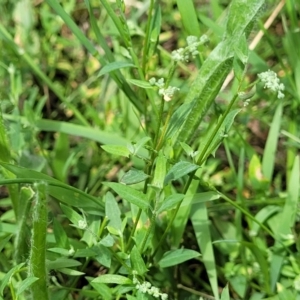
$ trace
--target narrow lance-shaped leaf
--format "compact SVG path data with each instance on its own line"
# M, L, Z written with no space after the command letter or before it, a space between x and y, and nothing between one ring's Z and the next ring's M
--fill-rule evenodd
M124 276L118 275L108 274L104 274L106 275L102 275L92 280L93 283L100 283L117 284L121 284L119 285L128 284L132 284L132 281L128 278Z
M129 185L141 182L145 180L150 176L144 173L144 172L133 168L124 174L120 180L120 182L124 184Z
M118 204L112 193L108 192L105 196L105 213L109 220L108 226L113 228L120 233L122 232L122 226L121 213Z
M131 263L133 267L134 270L141 276L143 276L148 270L140 253L136 246L134 246L131 251L130 257Z
M240 109L236 109L229 112L229 113L226 117L223 123L215 135L213 139L210 143L208 148L204 156L203 160L204 160L211 154L215 155L214 154L215 152L218 148L220 144L227 135L233 123L236 116L240 111ZM203 140L198 152L201 156L204 146L208 143L215 128L216 127L212 126Z
M96 198L85 193L78 189L63 183L45 174L36 171L21 167L13 165L0 162L1 166L13 173L20 179L24 179L24 183L29 183L28 181L30 178L30 182L37 182L42 180L47 181L48 185L47 192L52 196L62 202L72 206L83 208L97 208L100 215L103 207L103 203ZM2 184L6 184L4 180L0 180Z
M180 178L199 168L199 166L186 161L181 161L177 163L170 169L165 178L165 184L168 184L170 181L179 179Z
M228 285L226 285L226 286L223 290L221 296L221 300L230 300L229 289L228 290Z
M103 75L111 72L117 70L122 69L120 68L133 67L134 69L135 65L129 62L120 61L116 61L111 63L110 63L106 65L102 68L98 74L98 78L99 77Z
M189 249L175 249L177 250L172 250L165 253L162 258L159 262L160 267L164 268L172 266L177 265L188 260L198 257L201 255L199 252Z
M264 2L263 0L252 0L248 1L236 0L231 5L225 34L223 39L211 53L204 63L199 71L198 75L193 83L187 96L184 105L177 110L172 116L167 133L167 138L169 138L174 146L177 158L182 150L178 142L189 142L218 93L226 77L232 68L236 45L244 33L248 35L255 19ZM233 17L237 22L232 22Z
M119 156L129 157L130 153L130 152L126 146L116 145L102 145L101 148L105 151L111 154Z
M165 211L169 210L173 208L181 201L182 201L185 196L184 194L175 194L171 195L164 200L163 201L160 205L160 206L157 212L158 214L164 211Z
M159 155L156 160L156 164L154 173L153 180L151 184L151 186L158 189L162 189L164 185L164 181L166 174L166 168L167 160L162 153L161 151L159 154Z
M139 207L140 208L145 210L149 208L149 204L146 195L141 192L130 187L119 183L109 182L105 182L104 184L109 187L113 189L119 196L131 203Z

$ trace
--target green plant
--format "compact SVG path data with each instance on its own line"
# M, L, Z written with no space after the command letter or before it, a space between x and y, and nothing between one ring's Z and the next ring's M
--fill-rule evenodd
M283 116L283 86L275 73L259 66L260 60L247 50L249 36L264 6L264 0L235 0L228 6L226 17L215 23L198 13L192 1L176 1L186 34L180 33L178 48L170 54L160 46L165 30L163 9L174 11L168 2L149 1L149 7L129 8L120 0L113 3L101 0L101 4L87 0L83 3L48 0L34 7L24 0L13 6L14 29L0 24L0 37L7 55L1 55L1 72L9 77L9 86L1 104L0 145L1 185L8 186L9 194L6 205L13 208L1 216L0 249L4 249L0 261L4 271L1 275L0 297L16 299L146 299L194 299L201 297L220 299L268 299L299 298L299 258L293 247L299 248L292 230L297 221L297 204L299 197L299 158L295 155L298 147L296 122ZM265 123L271 123L262 159L248 142L249 134L244 130L251 115L248 106L256 106L263 97L270 97L247 71L249 60L263 85L277 93L278 99L267 106L274 114L273 120L267 117ZM282 189L282 177L273 178L276 165L275 149L280 142L281 125L288 122L290 144L287 155L286 188ZM297 94L296 82L282 62L282 68L287 74L284 80L287 98ZM230 91L223 95L225 101L215 102L226 78L233 68L235 79ZM204 31L197 18L204 24L212 27L215 34L196 36ZM224 152L230 168L227 172L218 158L220 151ZM211 10L216 17L221 15L221 8L213 0ZM294 11L288 6L288 17L296 27ZM138 21L147 9L147 16L140 27ZM196 71L191 72L191 59L195 59ZM297 43L292 38L287 35L286 44ZM33 19L38 12L40 18L38 27ZM272 52L277 53L269 36ZM192 272L190 262L198 267ZM7 257L13 258L12 263L5 261ZM27 78L24 69L32 74ZM86 20L80 17L83 10ZM223 215L224 208L230 213Z

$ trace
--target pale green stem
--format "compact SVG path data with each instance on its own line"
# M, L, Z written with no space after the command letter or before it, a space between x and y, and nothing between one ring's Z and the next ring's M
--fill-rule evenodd
M150 28L152 19L152 15L154 4L154 0L151 0L150 3L148 14L146 29L146 35L144 41L143 53L142 68L144 75L146 71L147 56L147 52L149 44L149 42L148 44L150 33Z

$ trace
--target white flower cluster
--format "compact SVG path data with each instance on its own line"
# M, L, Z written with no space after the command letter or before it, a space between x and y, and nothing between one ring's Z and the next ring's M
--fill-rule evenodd
M165 85L163 77L156 81L156 80L154 77L149 80L149 82L150 84L154 86L154 85L158 87L159 89L159 95L162 95L164 100L168 102L169 101L171 100L175 92L180 90L179 88L171 86L169 86L166 88L164 87Z
M281 83L280 82L279 78L278 78L276 73L270 70L266 71L259 74L258 75L259 79L264 83L264 88L267 88L274 92L277 92L277 96L279 100L280 99L284 98L284 94L282 92L285 88L283 84Z
M153 286L152 286L150 282L145 281L142 283L139 282L135 275L135 273L133 273L133 282L136 286L136 289L145 294L147 293L147 294L151 295L155 298L159 298L162 300L166 300L168 299L168 295L165 293L160 293L159 289Z
M199 45L203 44L208 41L208 36L204 35L199 38L195 36L188 36L186 40L188 45L184 48L180 48L176 50L172 51L171 55L173 60L177 62L182 61L189 61L189 57L192 56L193 58L197 56L199 52L197 49Z

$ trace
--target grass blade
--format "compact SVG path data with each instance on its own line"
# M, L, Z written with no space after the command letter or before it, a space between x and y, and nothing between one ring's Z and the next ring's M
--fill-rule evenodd
M200 36L201 32L200 31L199 24L196 11L192 0L177 0L177 4L182 20L183 25L188 35L199 36Z
M215 298L217 300L219 299L218 286L217 276L217 272L214 254L210 232L210 229L207 209L205 203L197 203L192 206L191 219L195 233L198 244L200 248L203 260L209 279L210 284Z
M275 158L278 140L280 129L282 113L282 103L280 103L277 108L271 125L266 144L262 161L262 170L263 174L269 182L271 182L275 163Z

